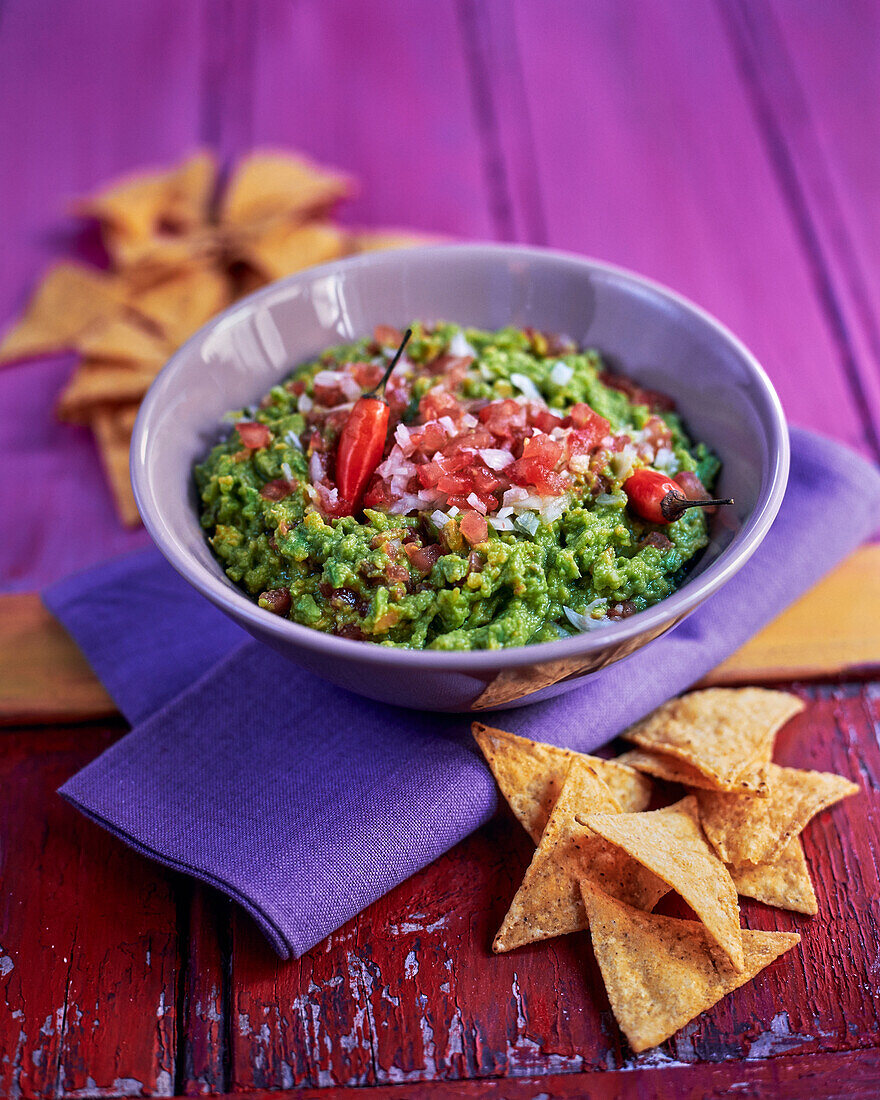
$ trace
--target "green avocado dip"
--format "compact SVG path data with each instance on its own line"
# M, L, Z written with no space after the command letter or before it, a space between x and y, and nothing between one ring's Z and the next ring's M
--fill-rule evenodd
M609 370L595 350L580 350L565 338L509 327L493 333L447 324L412 324L413 335L384 389L389 416L383 451L359 501L345 501L336 480L339 442L356 402L379 381L402 336L396 329L380 325L370 338L328 350L272 388L258 405L228 415L234 428L195 469L203 529L225 572L267 611L337 636L410 649L457 650L492 649L555 640L598 628L654 605L680 587L688 565L708 541L705 511L694 506L670 523L650 523L638 516L623 487L633 473L646 467L668 476L690 500L707 498L720 464L703 443L690 440L669 399Z

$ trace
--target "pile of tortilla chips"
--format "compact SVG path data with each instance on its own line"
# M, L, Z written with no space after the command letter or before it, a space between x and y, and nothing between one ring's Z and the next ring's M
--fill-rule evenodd
M501 953L525 944L588 928L614 1013L634 1052L658 1045L729 992L740 987L801 939L797 933L749 931L741 928L738 894L810 916L819 911L799 835L815 814L860 789L841 776L778 766L771 761L777 731L804 706L795 696L779 691L748 688L701 690L671 701L622 735L639 747L610 761L567 750L473 723L473 733L510 807L538 847L492 946ZM684 785L686 797L661 809L648 810L654 792L649 774ZM651 911L672 890L686 902L697 919L681 920Z
M329 219L334 205L353 191L352 180L298 157L276 152L255 152L238 161L221 187L217 163L208 152L198 152L173 168L136 173L74 203L73 213L98 222L110 264L107 270L64 261L49 270L20 318L0 342L0 365L62 351L78 351L80 360L56 407L60 420L92 427L121 520L130 526L139 522L128 475L128 451L137 408L151 382L173 351L201 326L238 297L292 272L357 252L420 243L415 236L389 231L349 234Z

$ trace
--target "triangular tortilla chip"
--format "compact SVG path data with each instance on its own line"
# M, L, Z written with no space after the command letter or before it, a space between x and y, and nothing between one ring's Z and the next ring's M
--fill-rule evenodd
M728 786L771 759L776 733L791 717L804 709L804 704L794 696L787 693L757 688L730 689L716 688L696 692L668 702L624 733L623 737L652 752L659 752L682 759L722 785Z
M354 190L353 182L349 178L322 168L305 158L278 152L257 152L240 160L226 188L221 208L221 223L228 225L245 225L281 215L294 219L327 209Z
M664 881L686 901L704 924L710 936L739 971L743 965L742 944L737 893L729 872L706 841L700 828L697 804L693 796L688 796L675 805L662 810L633 814L578 814L578 819L609 842L616 845Z
M125 362L157 372L169 358L173 350L171 345L145 328L134 319L120 315L99 321L80 336L77 342L78 350L89 359L102 359Z
M132 296L130 306L156 325L170 344L176 348L200 327L231 303L231 294L228 279L217 269L210 266L192 266Z
M737 865L763 863L777 859L791 838L798 835L813 816L841 799L860 791L857 785L836 774L801 770L770 764L768 768L769 798L704 791L697 791L701 823L708 839L725 863Z
M538 844L573 759L578 759L593 768L610 790L624 811L635 812L645 809L650 802L652 783L632 769L607 760L538 742L474 721L472 732L507 802L534 842Z
M91 422L107 478L110 484L119 518L127 526L135 526L141 521L134 498L129 472L129 456L132 432L138 409L138 405L121 405L95 408Z
M818 907L800 837L795 835L788 843L776 861L756 865L728 866L729 871L739 894L756 899L768 905L809 915L816 915Z
M766 764L762 764L754 771L745 773L731 784L724 785L712 777L705 775L692 765L676 757L640 749L633 749L614 758L616 763L633 768L641 772L669 782L677 783L692 788L729 791L735 793L752 793L765 796L769 793L766 776Z
M300 270L336 259L350 252L350 240L340 229L327 222L314 222L303 225L276 222L254 237L244 240L234 254L235 258L244 260L267 280L271 281Z
M442 237L418 234L407 230L379 229L377 230L365 230L355 233L352 238L353 251L360 252L379 251L424 246L441 243Z
M80 364L59 398L56 407L56 414L61 421L78 424L92 423L94 406L105 406L121 403L139 402L144 396L155 377L156 371L140 369L125 361L97 360L85 360Z
M700 923L640 911L616 900L589 882L583 883L583 895L595 955L600 968L614 1015L634 1052L638 1053L661 1043L732 990L742 986L801 939L796 933L743 930L743 965L739 973L714 959L711 945Z
M580 930L587 926L578 884L579 877L597 878L605 888L639 906L652 907L668 891L664 884L643 868L576 822L574 814L594 810L618 812L618 804L595 771L579 759L571 760L567 777L534 856L493 944L494 952L505 952L528 943Z
M182 267L194 264L204 264L220 257L222 250L222 242L216 231L210 228L200 227L182 234L157 233L147 237L129 236L126 230L108 224L102 231L105 247L116 267L124 271L126 281L135 288L155 282Z
M93 217L117 230L124 241L142 241L162 232L181 233L207 223L216 179L216 162L209 152L197 152L175 168L136 173L115 181L92 196L76 201L73 210L81 216Z
M0 346L0 364L70 349L75 346L80 335L98 321L117 316L124 310L124 290L117 279L98 270L70 263L60 263L50 269L35 291L23 316L7 333Z

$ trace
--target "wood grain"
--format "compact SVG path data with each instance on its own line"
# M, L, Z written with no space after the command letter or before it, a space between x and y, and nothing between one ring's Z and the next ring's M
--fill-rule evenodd
M174 1082L178 953L175 898L171 878L74 811L54 793L59 785L124 732L118 723L111 729L58 729L3 733L0 759L0 865L3 886L0 907L0 1095L8 1097L52 1097L84 1090L91 1095L150 1094L171 1095Z
M827 315L815 278L815 258L804 252L803 239L754 111L753 101L722 13L730 5L704 0L674 4L648 0L635 5L606 0L593 2L587 19L578 0L558 0L549 19L543 0L470 2L490 116L496 119L502 169L492 181L504 187L517 239L532 239L535 224L546 226L546 243L624 265L663 281L712 311L746 342L769 372L792 422L814 426L872 456L873 446L859 396L849 384L847 356ZM843 5L837 9L843 42L850 24ZM773 69L774 57L766 56L763 68ZM521 67L523 92L515 75Z
M819 688L802 691L809 708L786 728L776 755L785 764L839 771L861 782L864 792L817 818L805 834L805 849L816 883L820 912L813 920L743 901L743 917L746 927L800 931L804 943L655 1051L633 1056L617 1029L585 935L573 935L493 958L489 945L530 857L533 846L510 815L501 816L381 900L297 962L279 964L256 929L236 912L233 924L232 1086L238 1091L288 1086L365 1085L641 1069L732 1060L761 1061L785 1055L812 1056L876 1047L880 1038L880 886L877 863L880 762L878 684L851 689Z
M760 679L765 681L863 675L880 666L880 545L862 548L764 630L706 677L702 684L735 684ZM0 650L0 725L94 720L115 713L115 706L68 634L45 609L35 594L0 596L0 636L5 640Z

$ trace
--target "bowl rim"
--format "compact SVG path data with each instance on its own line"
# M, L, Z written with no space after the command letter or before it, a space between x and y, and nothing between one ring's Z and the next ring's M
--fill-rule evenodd
M191 336L170 358L150 387L140 407L133 430L130 457L130 473L136 502L148 533L165 558L179 574L219 608L250 625L258 635L271 635L275 641L311 649L327 656L400 669L479 672L549 663L619 647L641 634L673 625L711 596L748 562L766 535L779 510L786 489L790 460L788 429L781 402L765 370L746 346L723 324L697 304L664 285L625 268L567 251L522 245L478 242L428 245L363 254L316 266L280 279L234 303ZM694 316L734 349L758 383L772 428L769 437L771 466L769 482L732 542L704 572L652 607L593 632L549 642L487 650L411 650L340 638L266 612L229 581L214 575L182 547L165 519L147 473L146 452L153 418L161 407L164 394L191 350L217 329L287 288L305 284L343 270L383 265L429 253L460 257L555 261L629 282Z

